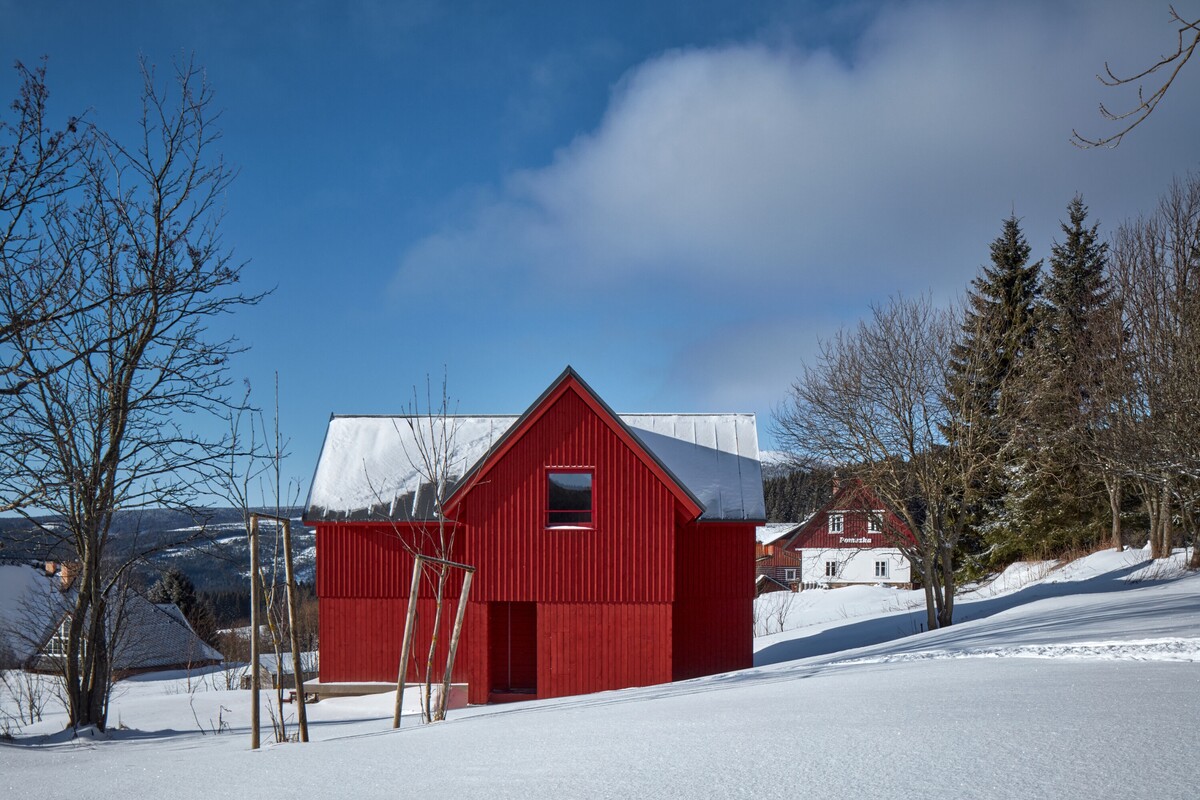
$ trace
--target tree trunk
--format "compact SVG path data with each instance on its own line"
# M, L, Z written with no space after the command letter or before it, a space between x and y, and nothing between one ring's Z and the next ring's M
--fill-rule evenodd
M937 604L934 591L935 581L935 572L932 558L927 551L922 553L921 564L922 579L926 601L926 610L927 614L926 629L930 631L937 629Z
M1173 533L1172 502L1171 487L1169 481L1164 481L1160 506L1161 523L1160 521L1161 553L1160 558L1169 558L1172 554L1174 539Z
M1111 545L1118 553L1124 550L1121 522L1121 482L1119 477L1105 475L1104 480L1109 500L1111 517Z
M1200 570L1200 532L1198 532L1194 513L1190 509L1195 507L1192 503L1181 504L1181 511L1185 526L1185 542L1190 539L1192 547L1191 555L1187 565L1188 570Z
M1160 497L1154 487L1146 485L1144 482L1140 484L1140 488L1149 523L1149 541L1151 552L1151 558L1161 558L1161 540L1160 525L1161 521L1160 510Z
M950 626L953 622L955 582L952 549L947 547L942 550L940 559L941 567L942 593L945 599L939 614L938 624L940 628Z
M434 676L435 656L443 609L448 570L445 564L437 564L438 574L435 598L435 612L424 677L425 691L422 701L422 713L425 723L433 721L432 704L432 688Z
M69 646L65 674L70 726L77 728L92 725L103 732L107 726L107 710L108 688L111 676L111 662L106 619L106 605L102 599L95 599L95 594L81 585L75 613L82 622L79 627L80 643L73 656ZM82 575L81 582L86 582Z

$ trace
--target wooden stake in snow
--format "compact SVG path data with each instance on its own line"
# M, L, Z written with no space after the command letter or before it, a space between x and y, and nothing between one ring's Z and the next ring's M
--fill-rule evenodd
M251 660L251 750L260 749L260 685L259 614L258 610L261 602L259 576L258 522L257 515L250 515L251 602L250 615Z
M290 519L276 519L282 525L283 533L286 586L287 590L288 616L296 696L300 742L308 742L308 731L304 691L304 680L297 622L297 590L294 576L290 529Z
M399 668L393 722L393 728L399 728L406 681L407 664L410 654L417 616L417 598L420 582L421 570L425 561L463 570L465 575L449 647L441 697L439 702L440 714L439 718L443 717L449 698L451 676L461 629L464 621L468 595L476 567L429 556L415 555L414 565Z
M423 556L417 555L415 558L407 612L397 679L397 689L393 721L393 729L398 728L400 724L403 697L406 681L407 663L409 658L417 613L417 597L423 560Z

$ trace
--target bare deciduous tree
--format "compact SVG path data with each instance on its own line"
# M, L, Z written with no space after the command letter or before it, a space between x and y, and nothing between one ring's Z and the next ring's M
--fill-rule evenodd
M1172 5L1168 10L1172 21L1179 26L1177 32L1178 40L1175 52L1167 54L1145 69L1135 74L1124 76L1117 76L1106 61L1104 73L1096 76L1104 86L1112 88L1137 84L1137 104L1125 112L1113 112L1102 102L1099 107L1101 116L1107 121L1121 123L1122 127L1114 134L1094 139L1082 136L1077 130L1072 130L1071 142L1080 148L1107 147L1117 147L1125 136L1147 119L1164 97L1200 43L1200 19L1190 21L1183 18ZM1167 75L1154 91L1147 95L1141 81L1161 73Z
M187 62L176 67L173 93L157 86L153 69L143 63L143 104L137 141L128 144L93 126L82 182L71 191L71 212L55 215L38 240L29 286L38 286L70 265L70 313L49 318L35 328L10 332L9 383L27 387L12 396L0 425L0 499L35 496L40 510L58 518L46 531L61 537L79 563L64 664L69 716L71 725L105 727L112 665L105 620L127 574L148 552L144 542L123 543L118 553L113 538L113 519L118 510L149 507L192 508L201 480L214 469L228 442L196 431L203 418L228 410L226 365L240 347L235 339L214 338L208 327L214 320L261 298L239 292L240 266L220 241L221 204L233 174L212 151L220 135L213 128L212 94L199 67Z
M1147 512L1152 556L1159 559L1170 554L1175 539L1174 528L1177 519L1185 525L1185 534L1195 537L1196 482L1200 479L1200 426L1194 409L1200 396L1200 368L1197 324L1200 319L1200 176L1174 181L1152 214L1127 223L1118 230L1114 247L1113 280L1118 296L1125 345L1121 362L1126 371L1127 397L1121 410L1119 455L1126 477L1137 488Z
M28 389L38 378L21 343L38 340L39 332L48 325L63 322L79 309L78 278L79 265L71 252L59 253L46 245L48 232L58 227L71 212L69 200L85 174L85 164L92 142L77 118L68 119L62 131L50 131L46 110L47 93L45 64L33 70L16 63L20 84L18 96L11 105L12 120L0 118L0 284L5 288L0 294L0 398L10 398ZM0 499L0 511L10 511L36 497L36 486ZM62 368L61 362L53 361L39 366L48 372Z
M988 451L973 440L989 429L979 421L982 409L954 408L945 392L949 350L958 326L953 314L936 308L927 297L914 300L898 299L872 308L871 318L822 342L815 362L806 366L774 420L778 440L787 450L838 465L845 474L862 480L878 494L915 534L915 542L884 528L921 574L930 630L953 623L956 545L973 515L987 467L979 454Z
M404 548L412 555L431 556L442 561L454 561L457 523L445 516L444 505L463 470L457 440L459 422L452 409L447 380L443 374L440 397L433 396L431 380L427 376L425 398L423 405L415 385L407 416L394 423L407 459L418 477L419 486L413 500L417 505L411 524L401 525L392 520L392 525ZM422 718L427 722L444 720L449 699L448 687L444 687L435 704L432 690L436 674L436 652L445 614L445 602L451 568L442 562L428 565L422 578L430 584L434 602L434 617L423 669ZM420 508L422 493L427 495L428 509ZM399 428L406 425L408 436Z
M252 620L264 618L273 659L272 682L274 691L268 710L276 743L289 741L285 690L299 685L301 676L286 677L285 655L291 652L291 628L288 610L283 525L286 513L299 502L299 483L293 480L284 485L282 464L287 456L288 441L282 437L279 413L279 380L276 374L274 392L274 423L270 429L261 410L251 405L251 393L248 381L243 401L225 417L229 432L221 466L208 486L210 494L223 498L241 513L243 529L250 538L253 525L260 535L259 564L251 565L250 579L256 582L261 605L251 613ZM238 660L245 660L251 669L262 675L262 664L255 664L247 648Z

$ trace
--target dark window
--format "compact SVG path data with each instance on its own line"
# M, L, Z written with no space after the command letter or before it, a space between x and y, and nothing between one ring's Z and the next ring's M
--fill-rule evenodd
M837 577L839 571L837 562L833 561L827 561L825 564L825 573L826 577Z
M547 526L590 526L593 521L593 474L589 471L575 471L571 472L548 472L548 497Z

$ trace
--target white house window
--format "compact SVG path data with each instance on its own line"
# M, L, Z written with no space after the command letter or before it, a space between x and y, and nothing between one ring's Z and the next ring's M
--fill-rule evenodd
M46 655L50 657L65 657L67 654L67 643L69 636L69 616L61 624L47 642L45 648Z
M867 529L868 533L877 534L882 532L882 513L877 511L873 512L870 512L867 517Z
M825 577L838 577L838 563L835 561L825 561Z
M839 512L840 513L831 513L829 516L829 533L834 534L839 534L843 532L844 528L844 519L843 514Z
M886 561L875 561L875 578L889 578L889 563Z
M793 582L797 580L797 570L794 568L785 568L784 573L784 580L788 582Z

